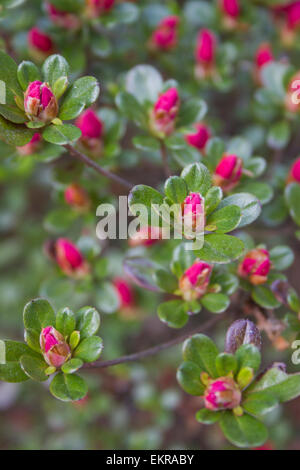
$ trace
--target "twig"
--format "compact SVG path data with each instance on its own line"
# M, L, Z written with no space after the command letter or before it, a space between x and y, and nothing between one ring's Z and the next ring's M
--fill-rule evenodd
M95 368L105 368L124 363L129 362L133 362L138 361L146 357L154 355L164 350L174 346L181 343L193 335L202 332L206 331L215 325L223 316L219 315L208 321L199 329L199 327L185 334L171 340L165 343L160 344L148 349L139 352L124 356L115 359L104 361L98 361L91 363L87 363L82 367L86 369Z
M164 168L165 175L168 177L172 175L172 173L169 167L168 163L168 159L167 150L165 145L163 141L161 141L161 155Z
M97 172L103 176L107 178L116 182L121 185L125 188L131 190L134 186L134 185L124 179L113 173L103 168L94 161L88 157L84 154L80 152L71 145L69 144L64 145L64 146L70 153L72 155L86 165L92 168Z

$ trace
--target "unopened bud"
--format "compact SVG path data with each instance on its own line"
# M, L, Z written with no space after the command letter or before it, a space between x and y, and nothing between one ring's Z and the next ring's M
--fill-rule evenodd
M229 353L234 354L240 346L247 344L252 344L260 350L261 349L262 341L260 332L254 323L249 320L245 319L241 319L235 321L229 328L227 331L225 343L225 352Z

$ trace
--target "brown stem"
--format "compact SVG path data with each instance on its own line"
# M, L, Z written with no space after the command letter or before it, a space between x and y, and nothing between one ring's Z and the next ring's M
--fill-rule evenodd
M172 174L168 164L168 159L167 150L165 145L163 141L161 141L161 153L162 161L164 168L165 175L168 177L170 177Z
M107 178L116 182L121 185L125 188L131 190L134 186L134 185L124 179L113 173L103 168L99 165L93 160L88 157L84 154L80 152L71 145L69 144L64 145L64 146L70 153L72 155L86 165L92 168L97 172L103 176Z
M215 324L223 317L219 315L208 321L199 329L199 327L185 334L175 338L165 343L160 344L148 349L132 354L120 357L115 359L104 361L98 361L91 363L87 363L82 367L86 369L95 368L105 368L124 363L129 362L133 362L138 361L146 357L154 355L164 350L174 346L181 343L193 335L202 332L206 331L215 325Z

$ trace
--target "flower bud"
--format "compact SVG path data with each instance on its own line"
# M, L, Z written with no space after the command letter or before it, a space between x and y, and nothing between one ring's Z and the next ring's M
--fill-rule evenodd
M44 358L48 365L56 368L60 368L71 356L71 351L69 346L66 342L63 335L59 332L52 326L48 326L42 330L40 337L40 345Z
M204 124L200 123L194 126L196 130L196 132L191 134L187 134L185 137L187 143L200 151L204 151L208 140L210 139L211 135L209 128Z
M117 293L120 303L120 309L123 309L132 307L134 303L134 296L132 288L126 280L120 278L116 278L113 283Z
M129 241L129 245L132 247L141 246L150 246L156 243L160 240L162 239L162 231L163 230L158 227L145 227L145 226L140 228L134 235L130 237Z
M96 113L91 109L86 109L76 121L76 126L80 129L82 134L80 139L82 144L95 156L100 156L102 148L102 143L101 139L103 135L104 128L104 124L98 117Z
M54 52L54 45L52 40L50 36L44 33L36 27L34 27L29 31L28 35L28 39L29 49L34 58L40 61L44 60L46 58Z
M182 228L184 234L186 239L192 239L196 238L196 235L200 233L204 233L205 221L205 201L200 193L190 193L185 199L182 205L182 209L179 215Z
M214 35L211 31L207 29L203 29L198 35L195 53L196 63L195 75L197 79L202 79L211 76L214 68L215 56L216 40Z
M74 183L67 187L64 193L65 200L67 204L79 210L84 210L88 209L90 205L90 201L88 196L85 190L76 183Z
M240 346L247 344L252 344L256 346L259 350L261 349L262 341L260 332L254 323L249 320L245 319L241 319L235 321L229 328L227 331L225 343L225 352L229 353L234 354Z
M17 150L20 155L25 156L30 155L36 152L38 149L40 145L42 139L39 133L35 133L29 143L21 147L17 147Z
M240 8L238 0L221 0L221 8L224 14L232 18L236 18L239 16L240 12Z
M256 248L247 253L243 260L240 264L238 268L238 274L243 278L248 279L249 282L254 285L259 285L263 284L267 281L269 272L271 268L271 264L269 254L267 250L260 248Z
M288 177L287 183L296 182L296 183L300 183L300 156L293 164L290 170Z
M235 382L231 377L221 377L213 381L210 379L204 395L205 408L210 410L215 411L226 409L232 409L236 408L240 405L242 396L241 392L238 386Z
M239 182L242 176L243 164L242 159L234 155L225 154L220 161L217 166L214 173L213 178L214 184L221 187L225 192L232 190Z
M254 77L257 84L261 85L262 82L261 77L261 72L265 65L269 64L269 63L274 61L274 59L271 47L268 43L262 43L259 47L256 52L255 58L255 62Z
M175 128L175 122L178 112L180 99L176 88L170 88L164 93L159 97L151 113L150 118L150 126L154 133L159 135L163 137L172 134Z
M181 293L184 300L189 301L195 300L203 296L206 292L209 285L211 275L212 271L212 266L206 263L201 261L196 261L191 267L186 270L182 276L179 281L179 289Z
M56 241L55 246L55 257L56 261L64 273L71 277L78 278L84 277L88 274L89 270L89 266L76 246L70 241L67 239L61 238Z
M62 28L69 30L75 30L79 28L81 24L79 18L75 14L68 12L60 10L55 6L50 3L47 3L46 6L47 11L50 18L53 23Z
M115 0L86 0L87 6L87 16L91 18L95 18L107 13L111 10L114 5Z
M47 123L52 121L56 117L58 113L58 104L56 99L50 87L47 83L43 83L39 81L35 81L30 83L25 93L24 98L24 108L26 113L28 117L31 121L39 121Z
M169 50L174 48L177 44L177 28L180 20L178 16L172 15L174 16L169 16L163 19L159 24L156 30L152 34L149 45L151 49L156 50Z

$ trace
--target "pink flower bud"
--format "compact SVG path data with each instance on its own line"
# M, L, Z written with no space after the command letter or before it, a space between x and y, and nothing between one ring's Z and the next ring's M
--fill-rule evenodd
M300 1L295 1L297 2L293 2L287 6L287 27L293 30L296 29L300 26Z
M81 24L79 19L75 14L68 12L59 10L58 8L50 3L47 3L46 6L47 11L50 18L53 23L62 28L69 30L74 30L79 28Z
M150 48L158 50L169 50L174 48L177 44L177 28L180 20L178 16L173 15L165 18L160 22L157 28L153 33L150 40Z
M28 36L28 40L29 46L32 50L37 52L41 54L39 58L44 58L53 53L54 49L54 45L52 40L50 36L44 33L39 29L36 26L29 31Z
M261 69L262 67L268 63L272 62L274 59L272 51L270 44L266 43L262 43L259 47L256 52L256 64L257 68Z
M77 184L75 183L72 184L66 188L64 195L66 203L71 206L75 208L80 210L84 210L88 209L90 205L90 201L88 196L85 190Z
M104 129L104 125L102 121L98 117L96 113L91 109L86 109L76 121L76 126L80 129L82 133L81 140L82 144L93 154L98 157L101 153L102 147L101 137L102 139Z
M166 136L172 134L175 128L175 123L179 108L180 99L176 88L170 88L164 93L159 97L151 113L150 120L150 125L153 131L157 134L162 136Z
M205 407L210 410L215 411L226 409L233 409L239 406L241 402L242 395L240 390L238 386L235 382L231 377L221 377L215 380L211 380L205 391L204 397Z
M119 278L118 278L113 281L120 303L120 308L122 309L132 307L134 303L134 294L132 289L128 282L126 280Z
M70 241L67 239L61 238L56 241L55 246L55 255L56 261L64 273L71 277L78 278L83 278L88 274L89 270L89 266L76 246Z
M42 330L40 337L40 346L45 360L49 366L53 366L59 369L71 356L71 351L69 346L66 342L62 334L53 327L49 326Z
M197 79L201 79L210 77L212 75L214 68L215 57L216 41L214 34L208 29L203 29L198 35L195 53L196 63L195 75Z
M141 227L139 231L135 232L137 233L129 239L129 244L131 247L142 246L150 246L156 243L160 240L162 239L162 230L158 227Z
M293 164L290 170L287 183L295 182L300 183L300 156Z
M25 156L30 155L36 152L38 149L40 145L42 139L40 134L39 133L35 133L29 143L21 147L17 147L17 150L20 155Z
M267 281L268 277L271 267L271 263L268 251L264 249L260 248L256 248L247 253L243 260L240 264L238 268L238 274L243 278L248 279L249 282L254 285L259 285L263 284Z
M43 83L39 81L35 81L30 83L25 93L24 98L24 108L26 113L28 117L31 121L39 121L47 123L53 120L57 116L58 112L58 104L56 99L50 87L47 83Z
M204 124L200 123L195 125L196 131L195 133L186 135L185 138L188 144L196 148L202 152L205 148L207 141L210 139L211 135L209 128Z
M185 199L182 205L182 210L180 216L182 218L182 222L185 238L192 239L196 238L196 233L204 233L205 221L205 201L200 193L190 193Z
M90 18L95 18L102 15L107 13L111 10L114 5L114 0L86 0L87 6L87 13Z
M221 6L223 13L233 18L237 18L239 16L240 12L240 8L238 0L221 0Z
M209 285L211 275L213 267L206 263L201 261L197 261L189 268L185 271L181 278L179 282L179 288L184 299L184 300L189 301L195 300L203 296L206 292Z
M235 155L225 154L220 161L216 167L215 172L213 176L214 184L221 187L225 191L229 191L233 189L239 182L242 176L243 164L243 160Z

